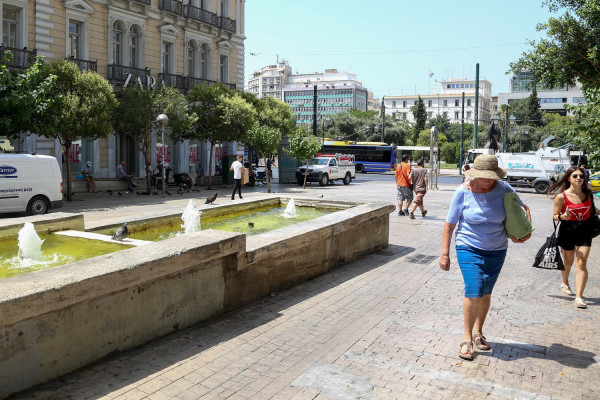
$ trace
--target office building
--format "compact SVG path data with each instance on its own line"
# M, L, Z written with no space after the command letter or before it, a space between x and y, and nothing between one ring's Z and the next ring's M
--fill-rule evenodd
M550 89L544 87L538 84L536 87L537 92L537 96L540 100L540 107L544 112L557 113L564 116L568 114L564 107L566 105L576 105L586 101L580 85L559 87ZM531 73L526 71L522 71L513 75L510 81L510 93L498 93L498 105L508 104L510 109L510 102L517 100L527 98L532 94L531 87L533 81L533 77Z
M258 71L255 71L250 79L249 79L246 91L253 94L259 98L270 96L283 101L282 89L288 82L288 78L292 73L292 69L285 60L274 65L270 65L262 68Z
M320 121L329 115L354 109L362 111L367 111L368 90L356 79L356 75L348 72L339 72L335 69L326 69L324 73L305 74L291 75L283 91L283 100L290 105L297 121L297 126L313 126L314 87L317 86L317 120Z

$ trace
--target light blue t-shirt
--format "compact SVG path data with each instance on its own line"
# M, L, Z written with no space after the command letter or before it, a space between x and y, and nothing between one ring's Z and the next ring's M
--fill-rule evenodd
M504 225L505 216L504 201L505 192L516 192L508 183L499 180L495 188L487 193L473 193L462 184L456 189L450 204L446 222L458 225L455 236L456 246L468 246L484 250L500 250L508 248L508 240ZM517 201L523 208L525 205L517 194Z

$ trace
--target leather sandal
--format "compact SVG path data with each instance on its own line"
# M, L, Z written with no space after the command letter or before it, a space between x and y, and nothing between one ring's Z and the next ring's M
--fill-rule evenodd
M576 307L579 308L583 309L587 308L587 304L585 302L582 298L576 298L575 301Z
M484 336L480 333L474 335L474 341L477 348L481 350L489 350L492 348L491 347Z
M460 349L459 356L460 358L465 360L472 361L474 357L473 345L472 342L465 341L465 342L460 343ZM467 346L467 352L463 354L462 350L463 346Z
M573 295L573 293L570 288L569 285L563 284L561 284L561 289L563 294L568 295Z

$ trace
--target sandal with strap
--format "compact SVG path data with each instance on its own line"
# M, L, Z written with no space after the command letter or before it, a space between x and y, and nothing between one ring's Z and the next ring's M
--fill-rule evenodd
M484 336L480 333L474 335L474 341L477 348L481 350L489 350L492 348L491 347Z
M459 357L462 359L472 361L474 357L473 346L472 342L465 341L465 342L460 343L460 348ZM467 352L463 354L462 350L463 346L467 346Z
M587 308L587 304L585 302L582 298L576 298L575 301L576 307L579 308L583 309Z
M568 295L573 295L573 293L570 288L569 285L565 284L561 284L561 289L563 294Z

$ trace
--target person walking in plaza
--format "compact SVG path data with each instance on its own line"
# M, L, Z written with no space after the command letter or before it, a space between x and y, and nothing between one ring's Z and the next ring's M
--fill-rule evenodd
M87 161L84 167L82 168L81 173L84 177L87 183L89 192L92 192L97 193L96 189L95 180L93 176L92 162L91 161Z
M422 218L426 216L427 212L424 207L423 199L427 191L428 182L427 173L427 169L424 168L424 160L420 158L417 162L417 167L412 172L411 177L415 194L412 210L410 212L410 218L415 220L414 212L416 211L417 205L420 209Z
M239 198L242 199L241 187L241 183L242 175L244 168L242 162L243 156L238 154L237 160L233 162L230 168L234 173L234 184L233 191L231 196L231 200L234 200L236 191L237 190L239 194Z
M127 181L128 191L132 191L134 187L138 186L133 183L132 177L133 179L133 175L130 175L125 172L126 161L121 161L120 165L117 166L116 176L117 178L118 179Z
M199 162L196 167L196 186L200 186L203 184L204 174L204 170L201 162Z
M508 245L507 235L504 225L505 216L504 201L505 193L516 192L510 185L501 179L506 175L506 170L498 167L497 159L494 155L482 154L475 159L473 168L464 173L469 179L455 190L443 230L441 256L438 264L442 270L449 271L450 267L449 253L452 234L458 223L455 239L457 260L463 277L465 289L463 301L464 335L460 347L459 357L466 360L472 360L474 356L473 343L479 350L489 350L490 346L483 334L483 327L490 305L492 291L504 262ZM530 208L517 196L517 203L526 210L527 218L531 221ZM511 235L511 240L516 243L522 243L531 238L531 233L519 239Z
M413 191L411 187L411 167L408 161L408 155L402 155L402 162L396 167L395 174L397 189L398 215L400 216L409 215L408 207L409 207L413 199ZM406 200L406 209L403 209L403 204Z
M587 308L587 304L583 299L583 295L588 278L587 261L590 252L592 241L591 229L589 224L592 213L600 213L592 207L592 192L586 184L585 170L578 167L571 167L565 173L548 191L548 195L554 195L553 220L559 222L557 242L563 253L564 269L561 273L562 277L561 289L563 294L573 296L569 283L569 276L575 258L577 271L576 280L575 306L579 308Z

